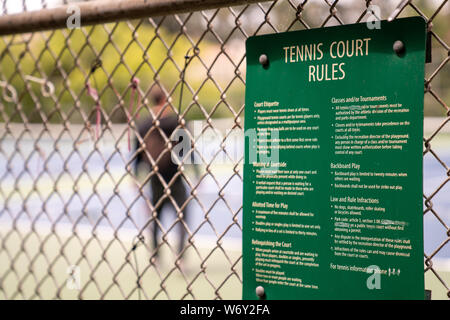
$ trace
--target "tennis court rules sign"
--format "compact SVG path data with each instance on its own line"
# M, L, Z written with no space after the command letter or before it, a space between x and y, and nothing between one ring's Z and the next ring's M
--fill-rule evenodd
M407 18L382 23L379 28L370 29L366 23L251 37L246 42L247 59L245 125L246 143L245 148L243 226L243 299L424 299L422 193L422 158L424 75L426 32L425 21L420 18Z

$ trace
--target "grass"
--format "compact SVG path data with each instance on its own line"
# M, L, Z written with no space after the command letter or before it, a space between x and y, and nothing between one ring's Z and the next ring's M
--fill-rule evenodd
M228 244L224 244L227 256L221 248L206 247L206 243L196 243L197 251L193 248L188 249L181 270L175 266L175 256L170 247L166 245L161 249L161 259L155 266L149 263L149 252L145 245L138 246L134 253L130 250L133 245L131 241L122 238L116 239L102 235L91 237L81 234L77 237L65 235L58 231L33 233L16 230L12 232L3 227L0 231L0 277L0 299L52 299L56 298L67 299L180 299L215 299L219 294L222 299L241 299L241 271L242 267L239 248L231 248ZM425 276L427 289L432 289L432 299L447 299L446 289L432 272L427 272ZM77 265L79 269L81 290L70 289L67 285L70 265ZM450 272L438 272L446 283L450 283ZM138 291L136 265L140 275L141 290ZM11 260L15 261L10 265Z

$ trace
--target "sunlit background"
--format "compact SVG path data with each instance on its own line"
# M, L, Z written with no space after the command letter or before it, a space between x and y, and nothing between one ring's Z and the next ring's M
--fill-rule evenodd
M250 5L84 27L0 37L0 299L59 298L126 298L141 299L241 298L241 251L243 126L245 87L245 40L252 35L341 24L330 16L330 0L308 0L300 20L295 20L296 7L301 1L281 1ZM169 97L169 106L176 112L180 110L196 142L196 153L201 156L201 164L196 168L192 165L185 165L186 184L195 192L189 204L187 222L191 238L183 268L174 265L176 236L173 213L164 214L162 221L167 243L162 247L164 259L157 265L151 263L148 243L132 248L141 233L148 239L146 228L149 219L144 198L149 197L147 187L143 198L137 187L144 179L133 175L132 166L133 150L128 148L128 113L131 93L130 84L133 77L140 80L141 110L134 113L136 123L148 117L151 104L149 93L158 82ZM426 287L433 290L433 298L446 298L448 290L433 272L450 285L450 249L448 227L450 223L450 193L448 181L450 158L450 125L442 125L449 119L450 83L449 51L450 35L450 3L442 0L415 0L414 5L429 18L445 3L433 21L433 30L440 38L432 41L432 63L426 64L426 75L432 88L425 96L425 138L433 137L430 143L432 150L424 155L424 195L429 196L438 190L432 201L432 208L424 215L425 253L433 256L433 271L426 272ZM64 1L37 0L17 1L2 1L0 8L4 15L60 6ZM339 19L346 23L356 22L366 8L366 1L340 0L336 7ZM101 139L95 140L95 103L85 90L87 81L99 91L102 111ZM381 18L385 20L401 1L371 1L381 7ZM80 269L80 289L66 286L72 265ZM193 53L193 47L199 47L199 53L185 69L185 56ZM413 7L407 7L399 17L419 15ZM90 69L98 58L103 66L91 76ZM186 80L182 89L181 75Z

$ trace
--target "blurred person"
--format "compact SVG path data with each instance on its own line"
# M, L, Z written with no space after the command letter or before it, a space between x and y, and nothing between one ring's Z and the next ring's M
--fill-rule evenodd
M154 209L148 212L150 218L155 217L151 227L151 235L154 252L152 258L158 258L158 245L159 247L158 235L160 227L158 225L161 221L161 214L164 208L167 212L168 207L172 206L177 214L173 201L174 201L180 209L185 203L187 199L186 188L181 175L176 176L178 169L178 165L174 163L171 157L171 151L167 146L166 139L171 140L171 135L177 127L178 123L178 118L166 103L167 99L164 93L161 89L154 87L151 92L151 98L154 104L152 108L156 121L151 116L147 119L138 125L138 132L145 145L145 150L141 149L141 145L139 139L135 136L135 151L139 151L136 157L135 164L135 173L137 177L141 167L146 167L147 174L157 167L156 172L151 176L150 181L151 200ZM186 220L186 215L187 211L185 206L181 213L181 218L177 217L178 220L175 227L178 231L178 255L183 251L187 233L183 224ZM153 168L148 155L156 162ZM170 184L166 190L164 186ZM171 141L173 147L176 143ZM165 137L160 133L164 133Z

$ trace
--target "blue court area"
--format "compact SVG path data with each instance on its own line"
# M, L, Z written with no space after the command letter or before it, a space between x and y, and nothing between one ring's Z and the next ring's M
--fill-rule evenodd
M97 150L93 151L95 141L89 140L77 145L78 153L73 150L74 141L65 135L56 142L51 138L44 136L38 140L32 139L25 134L18 141L7 134L0 142L0 178L0 223L5 227L12 226L13 219L26 227L35 224L45 224L69 227L91 230L108 230L122 232L129 236L138 235L149 220L147 207L139 193L134 179L126 170L130 156L125 135L118 144L115 140L106 138L97 142ZM198 238L202 245L209 241L212 246L219 238L239 246L241 236L242 206L242 160L236 174L233 162L219 161L211 166L211 173L204 176L200 182L194 173L193 165L185 165L185 173L193 186L197 185L195 198L191 200L187 211L188 225L194 240ZM425 253L430 254L448 239L443 223L450 224L450 183L446 183L432 198L433 208L442 222L430 211L424 217L425 241ZM424 194L429 196L449 179L445 167L429 152L424 158ZM443 163L450 165L450 136L444 136L433 141L432 148ZM175 218L174 212L167 207L162 217L164 228L169 229ZM450 259L450 245L446 245L436 254L435 258ZM209 150L209 161L218 149L221 141L216 141L217 148ZM236 147L239 160L243 149L242 143ZM200 176L205 173L205 166L199 166ZM215 159L227 159L219 154ZM143 189L149 194L149 187ZM169 237L177 232L171 231Z

